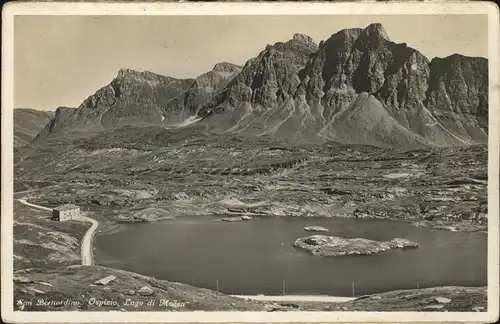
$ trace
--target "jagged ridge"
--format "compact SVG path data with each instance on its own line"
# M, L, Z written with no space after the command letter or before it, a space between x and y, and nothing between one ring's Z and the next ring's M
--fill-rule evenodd
M417 146L428 145L445 146L480 143L487 140L487 60L483 58L471 58L460 55L429 61L423 54L404 43L398 44L392 42L381 24L375 23L364 29L357 28L341 30L322 42L316 50L307 36L295 37L290 41L269 46L254 59L249 60L242 71L224 91L201 109L200 113L213 128L225 132L245 133L251 135L269 135L280 138L292 138L296 140L332 140L340 142L390 146Z
M386 146L445 146L481 143L487 140L488 103L487 60L456 55L429 60L416 49L392 42L381 24L375 23L365 28L343 29L318 45L308 35L296 34L290 40L269 45L254 58L247 61L243 68L229 63L217 63L212 70L195 79L179 80L146 72L120 69L117 78L88 98L70 117L65 113L58 113L42 133L49 134L64 130L116 128L125 125L175 124L184 125L201 117L206 128L213 132L258 136L262 135L289 140L314 141L331 141Z

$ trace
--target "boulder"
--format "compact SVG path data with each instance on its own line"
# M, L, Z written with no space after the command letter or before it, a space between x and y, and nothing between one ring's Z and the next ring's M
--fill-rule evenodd
M143 296L148 296L152 295L154 291L149 287L147 286L145 286L141 288L136 292L140 295Z
M47 286L51 286L53 285L47 282L41 281L36 281L36 283L42 285Z
M29 287L28 289L38 294L45 294L46 292L35 288L33 287Z
M105 285L112 281L116 279L116 276L112 275L106 277L96 281L95 284L98 285Z
M416 248L420 245L416 242L414 242L406 239L400 238L395 238L390 241L390 243L392 248L403 248L401 249L408 248Z
M451 299L450 298L442 297L436 297L435 296L434 301L441 304L447 304L451 302Z
M249 216L237 216L239 217L234 217L222 218L221 221L228 222L234 222L244 220L250 220L253 218Z
M14 278L14 282L19 283L31 283L35 281L28 279L30 278L19 276L15 277Z

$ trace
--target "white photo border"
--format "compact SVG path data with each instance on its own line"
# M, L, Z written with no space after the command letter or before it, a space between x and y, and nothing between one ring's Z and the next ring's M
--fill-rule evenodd
M1 233L1 278L2 282L1 295L2 317L5 322L27 322L31 323L52 322L78 323L99 322L107 323L154 322L170 323L191 322L336 322L495 322L499 315L499 196L500 86L499 73L500 43L499 8L494 2L351 2L331 3L309 2L264 2L253 3L245 2L229 3L225 2L201 3L192 2L164 3L93 3L71 2L11 2L4 5L2 15L2 113L1 117L2 135L2 146ZM330 15L441 15L460 14L488 16L489 103L488 194L488 304L486 312L205 312L201 311L183 312L82 312L80 316L74 312L22 312L13 310L13 169L14 47L14 19L16 15L150 15L158 16L196 15Z

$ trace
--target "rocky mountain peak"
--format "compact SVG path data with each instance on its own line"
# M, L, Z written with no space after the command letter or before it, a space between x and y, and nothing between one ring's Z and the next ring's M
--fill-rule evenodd
M369 25L363 30L363 31L362 35L366 37L372 38L383 39L387 41L390 41L389 37L386 31L382 25L383 24L377 23L373 23Z
M173 79L173 78L162 76L149 71L139 71L131 69L120 69L118 72L117 79L140 79L150 81L156 81L168 79Z
M76 110L76 108L63 106L58 106L60 107L57 107L54 113L55 115L59 115L66 112L75 112Z
M320 44L320 48L324 48L326 50L330 52L338 52L341 48L346 49L351 47L358 38L363 31L363 29L359 28L353 28L351 29L345 29L341 30L329 37L326 41L322 41Z
M240 66L230 63L226 62L222 62L215 64L212 70L212 71L216 72L220 72L233 73L237 72L242 69L241 68Z
M124 78L128 76L136 76L142 74L140 73L142 72L131 69L123 68L118 71L117 78Z
M295 33L292 38L293 41L301 42L307 44L309 44L317 46L313 39L309 36L304 34L299 33Z

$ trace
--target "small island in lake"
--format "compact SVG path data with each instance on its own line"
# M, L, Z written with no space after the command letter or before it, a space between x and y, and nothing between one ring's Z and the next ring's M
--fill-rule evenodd
M321 226L307 226L303 228L305 231L316 232L329 232L329 229L326 228Z
M419 246L418 242L414 242L401 238L396 238L390 241L377 241L361 238L345 238L332 236L316 235L309 236L297 239L293 244L294 247L301 248L310 251L313 255L324 256L364 255L369 255L381 253L393 249L415 248Z

